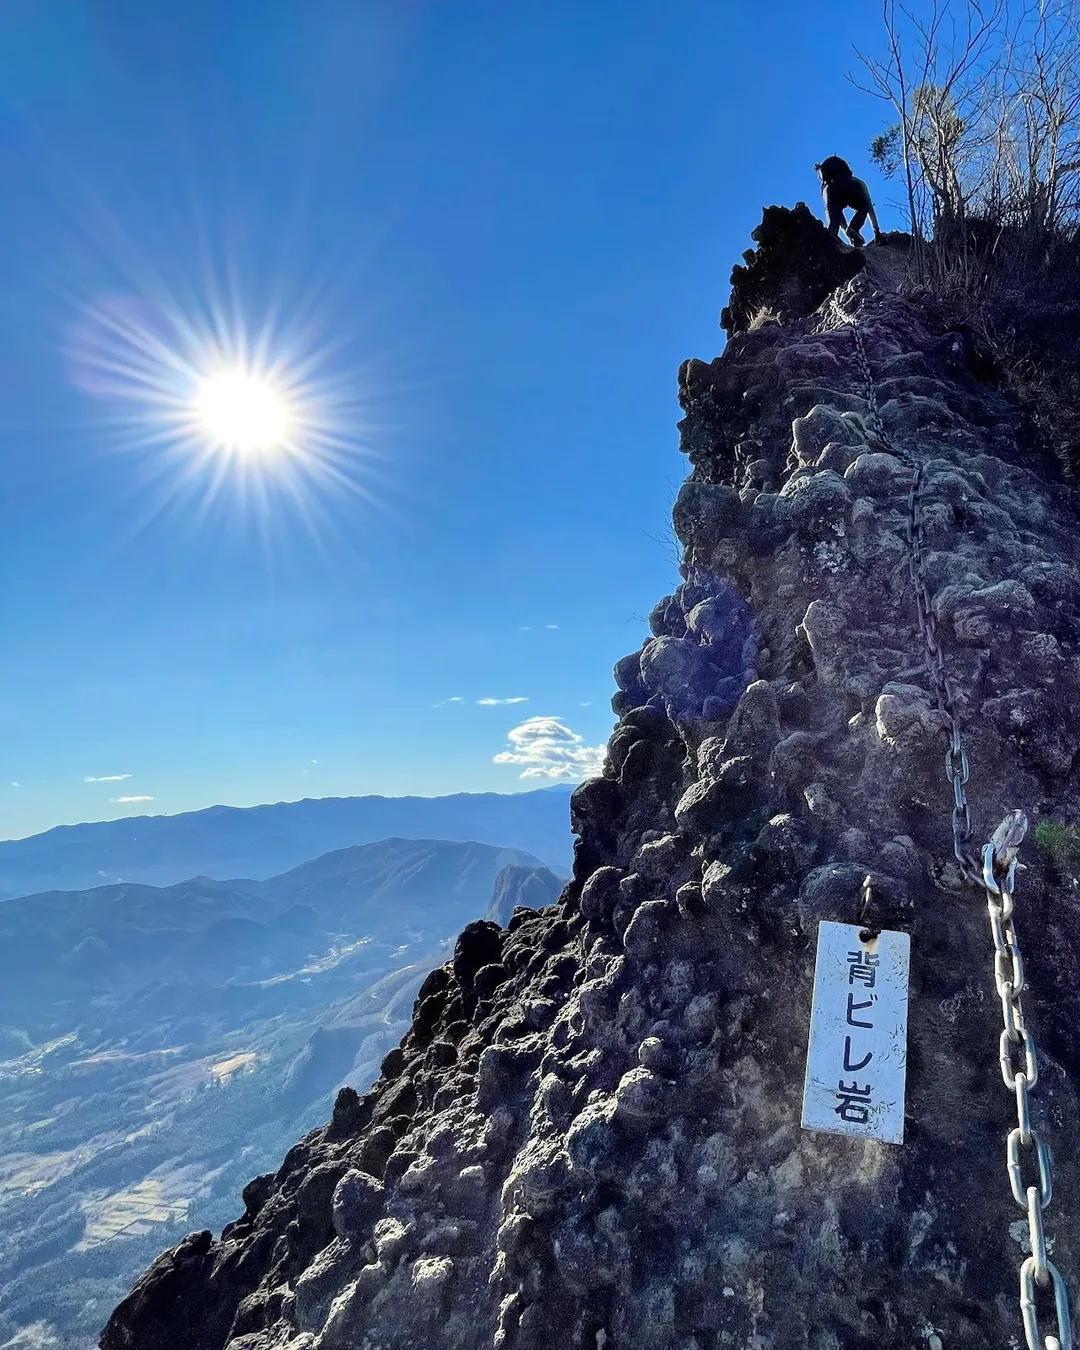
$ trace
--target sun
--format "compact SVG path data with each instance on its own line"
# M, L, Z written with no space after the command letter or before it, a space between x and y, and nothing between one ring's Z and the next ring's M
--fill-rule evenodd
M242 453L255 453L271 451L282 446L288 437L291 421L287 402L267 380L243 371L224 371L205 377L197 386L193 401L193 411L200 427L219 448Z
M376 446L370 385L358 385L353 367L346 370L340 354L350 343L325 337L314 302L299 304L297 317L286 323L274 313L246 320L213 293L204 306L187 311L166 295L151 302L138 295L106 297L88 307L71 334L67 351L73 382L88 395L115 405L108 417L111 448L132 455L129 486L140 499L129 524L132 536L160 518L194 508L192 519L201 524L220 511L238 523L255 524L266 543L271 524L288 513L322 546L356 504L381 510L383 452Z

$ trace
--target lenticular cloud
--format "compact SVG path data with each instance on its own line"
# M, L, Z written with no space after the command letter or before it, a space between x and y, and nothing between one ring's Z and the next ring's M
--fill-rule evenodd
M583 738L554 717L532 717L508 732L509 748L496 754L493 761L498 764L511 764L523 766L520 778L525 779L547 778L552 779L566 778L579 780L600 774L606 746L586 746Z

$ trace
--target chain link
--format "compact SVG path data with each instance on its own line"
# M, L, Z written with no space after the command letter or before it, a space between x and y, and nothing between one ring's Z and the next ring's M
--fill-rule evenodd
M982 883L982 871L976 856L967 848L973 832L966 790L970 769L951 684L945 670L944 654L938 637L937 618L933 607L924 544L923 496L925 467L923 462L892 442L886 433L878 404L874 380L857 313L846 313L834 295L833 308L840 322L850 327L862 380L871 435L883 450L897 458L911 470L908 498L907 540L909 573L915 598L918 625L923 647L923 659L937 706L947 722L949 746L945 756L945 774L953 793L952 826L954 856L964 879L976 886Z
M1026 985L1024 967L1013 923L1013 892L1018 850L1029 826L1025 813L1016 809L1004 817L978 861L967 848L973 829L966 789L970 768L937 628L925 557L923 511L924 463L889 441L880 414L873 377L857 314L845 312L834 295L832 304L840 322L851 329L864 388L870 432L882 448L912 469L908 497L908 557L925 663L938 706L948 723L949 743L943 762L953 793L952 826L955 857L965 880L985 888L994 949L993 964L995 986L1001 1005L1004 1028L999 1039L999 1062L1004 1085L1015 1097L1018 1124L1007 1137L1006 1162L1012 1196L1027 1218L1031 1255L1021 1263L1019 1301L1028 1350L1073 1350L1068 1294L1062 1278L1049 1256L1042 1215L1052 1199L1052 1171L1047 1146L1031 1124L1029 1092L1038 1082L1038 1062L1033 1039L1024 1020L1021 997ZM1057 1335L1041 1333L1037 1301L1039 1288L1052 1294ZM1035 1163L1036 1180L1024 1186L1024 1154Z
M1016 855L1027 829L1027 817L1017 809L1005 817L983 851L982 873L994 947L994 981L1002 1007L1004 1028L999 1039L999 1056L1004 1087L1015 1094L1018 1123L1007 1136L1006 1163L1012 1196L1027 1217L1031 1255L1023 1261L1020 1274L1020 1306L1028 1350L1072 1350L1072 1333L1067 1292L1059 1272L1049 1258L1042 1215L1052 1200L1052 1175L1049 1153L1043 1140L1031 1124L1029 1092L1038 1082L1038 1062L1033 1039L1024 1019L1021 996L1026 986L1019 946L1013 922L1013 887L1017 865ZM1057 1335L1040 1332L1036 1295L1039 1288L1052 1292ZM1024 1183L1025 1154L1034 1165L1035 1180Z

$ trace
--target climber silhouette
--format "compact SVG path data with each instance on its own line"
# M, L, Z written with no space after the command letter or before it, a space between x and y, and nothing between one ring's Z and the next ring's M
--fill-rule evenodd
M880 239L880 230L867 185L862 180L855 178L849 164L834 154L815 166L819 176L828 219L829 232L836 238L842 228L853 247L862 247L865 242L860 232L868 216L873 227L875 240ZM849 224L845 219L844 211L849 208L855 211Z

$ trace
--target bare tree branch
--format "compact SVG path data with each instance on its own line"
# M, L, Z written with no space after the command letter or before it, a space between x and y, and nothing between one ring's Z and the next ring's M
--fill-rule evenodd
M929 238L943 242L950 234L962 235L968 219L1015 230L1056 230L1080 223L1080 11L1073 0L932 0L929 11L917 13L896 0L882 0L884 44L881 56L857 53L865 81L855 85L891 106L897 122L875 141L873 152L886 173L902 171L909 223L918 251Z

